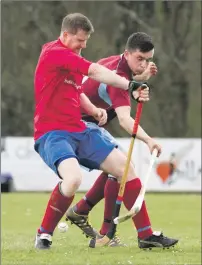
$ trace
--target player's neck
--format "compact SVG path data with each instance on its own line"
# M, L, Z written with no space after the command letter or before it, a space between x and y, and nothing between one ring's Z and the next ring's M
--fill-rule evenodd
M63 39L63 35L62 37L60 34L59 39L62 45L66 47L67 49L68 47L66 43L64 37Z

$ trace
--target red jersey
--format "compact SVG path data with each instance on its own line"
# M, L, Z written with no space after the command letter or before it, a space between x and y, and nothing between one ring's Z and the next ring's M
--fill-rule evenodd
M88 75L88 70L91 63L73 52L64 46L59 39L43 45L42 49L36 69L34 78L35 96L34 132L34 136L35 140L47 132L54 130L66 130L70 132L78 132L83 131L86 127L81 119L80 102L80 93L82 93L81 83L84 75Z
M130 106L130 96L128 91L110 86L105 84L100 83L92 79L88 78L82 85L83 91L89 98L92 102L92 103L98 107L106 109L111 108L109 109L114 109L121 106ZM133 79L132 78L132 72L129 67L125 58L123 55L115 55L117 56L113 56L99 60L98 63L113 71L114 71L119 75L124 77L129 80Z

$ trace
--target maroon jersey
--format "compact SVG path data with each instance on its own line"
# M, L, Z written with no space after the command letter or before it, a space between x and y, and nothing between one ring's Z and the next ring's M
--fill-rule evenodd
M84 78L82 87L84 92L95 106L106 109L108 113L108 121L116 116L114 109L121 106L130 106L130 96L128 91L110 86L103 83L100 83L92 79L88 78L86 79ZM98 63L102 65L115 72L119 75L124 77L129 80L133 79L132 78L132 73L128 65L126 60L123 55L112 56L99 60ZM84 114L83 117L86 120L92 121L88 116ZM81 111L84 112L84 110Z

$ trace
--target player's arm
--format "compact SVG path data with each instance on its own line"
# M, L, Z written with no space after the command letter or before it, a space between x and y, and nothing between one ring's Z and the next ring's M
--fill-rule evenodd
M100 126L104 125L107 121L107 114L106 110L99 108L96 107L83 92L82 94L81 92L80 97L80 102L81 108L83 108L86 113L92 116L97 120L99 121L98 125Z
M151 62L150 62L147 67L143 73L139 75L135 75L134 78L135 81L139 82L143 82L148 81L151 77L156 75L158 71L158 69L155 63Z
M130 81L125 78L118 75L116 73L97 63L93 63L78 55L72 52L70 52L65 49L66 50L52 52L50 56L50 60L53 65L60 69L64 69L80 73L89 77L99 82L101 82L111 86L125 90L131 89L133 91L137 89L140 85L135 81Z
M129 80L116 74L116 73L101 65L96 63L92 63L89 68L88 72L88 76L93 79L99 82L101 82L111 86L125 90L128 90L129 88Z
M81 93L80 96L80 104L83 109L84 109L85 113L90 114L88 115L94 116L96 113L98 109L89 99L84 93Z
M133 134L134 119L130 116L131 108L130 106L120 106L115 109L119 122L120 126L125 130L131 135ZM139 140L141 140L146 143L150 138L148 134L139 126L138 129L136 136Z
M118 107L114 110L116 111L120 126L125 130L131 135L133 134L134 119L130 116L131 109L130 106L122 106ZM158 156L160 155L161 151L161 146L156 143L142 128L141 126L138 126L138 130L136 135L137 139L138 139L142 141L147 144L151 152L156 148L158 151Z

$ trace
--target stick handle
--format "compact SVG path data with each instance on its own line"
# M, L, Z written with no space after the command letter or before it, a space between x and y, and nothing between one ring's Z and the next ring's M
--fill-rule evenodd
M134 143L136 136L137 131L140 120L141 115L143 106L143 103L138 101L134 124L133 130L132 137L130 144L129 150L127 156L127 160L125 166L124 172L122 177L119 190L118 195L115 206L114 210L113 219L119 216L121 206L122 200L123 202L123 197L125 189L125 186L127 178L128 172L132 154ZM116 227L117 225L113 222L112 221L110 229L107 234L108 239L112 239L113 238L115 233L116 233Z
M139 102L137 106L137 109L135 119L133 130L133 134L132 135L134 139L136 136L139 124L142 111L143 107L143 103L141 102Z
M139 102L137 106L137 110L136 112L134 124L132 137L134 137L131 140L129 150L127 155L127 159L124 171L124 173L121 180L118 196L118 198L122 200L122 199L124 192L125 188L125 184L127 179L128 172L130 163L133 150L134 142L137 133L138 127L140 120L141 115L143 106L143 103L141 102Z

